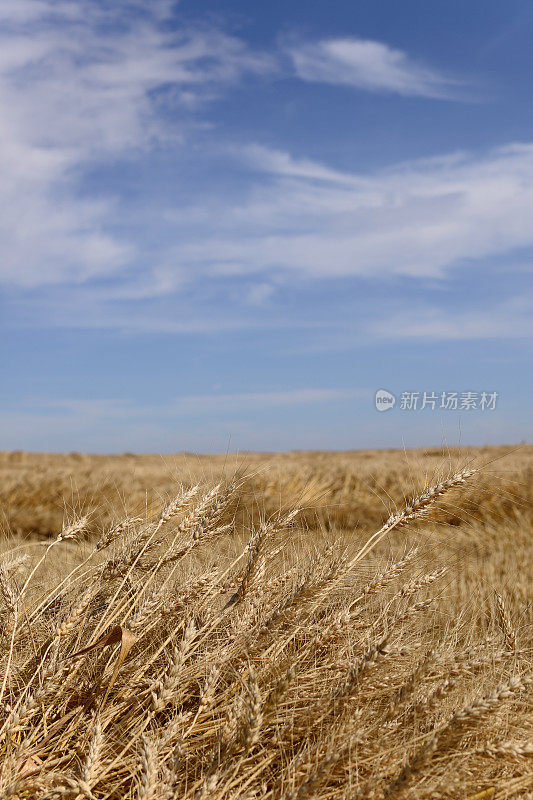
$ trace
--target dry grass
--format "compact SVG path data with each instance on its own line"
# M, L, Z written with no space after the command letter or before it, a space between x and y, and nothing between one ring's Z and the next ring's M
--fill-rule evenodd
M302 800L306 798L526 798L533 789L532 447L506 454L504 448L443 452L293 453L271 456L189 458L58 456L0 453L0 484L4 533L0 563L0 798L253 798Z

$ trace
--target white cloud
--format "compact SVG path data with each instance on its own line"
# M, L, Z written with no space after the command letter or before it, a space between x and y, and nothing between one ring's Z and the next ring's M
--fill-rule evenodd
M368 407L374 390L318 389L304 389L181 397L170 401L138 403L131 400L107 398L97 399L63 398L59 399L33 398L22 399L15 404L2 404L0 419L0 433L4 448L50 451L52 444L55 450L80 450L88 452L116 452L132 450L150 452L178 452L183 451L224 452L229 448L233 451L241 449L285 449L289 446L321 449L328 445L328 435L317 425L310 440L307 424L299 425L292 410L304 406L317 406L308 409L307 414L322 414L321 404L333 405L337 401L363 399ZM289 414L292 421L289 438L281 421L283 414ZM269 421L270 415L261 413L276 408L275 422ZM345 430L337 446L345 447Z
M181 396L159 403L138 403L128 399L114 398L87 399L83 398L27 398L17 402L16 408L6 405L2 408L2 417L6 433L9 429L7 419L30 420L35 417L52 422L59 419L67 422L72 419L85 422L122 420L137 421L158 419L165 422L182 417L197 417L250 412L266 409L325 403L341 400L352 400L370 395L364 390L304 388L274 391L258 392L223 393Z
M120 198L103 185L98 200L83 191L85 171L131 156L142 163L143 153L162 142L175 144L198 123L196 109L249 72L265 74L275 69L275 57L251 52L241 40L214 29L171 30L160 22L173 11L171 0L155 0L150 5L136 0L122 0L110 5L90 0L5 0L0 10L0 107L9 111L0 118L0 201L3 211L0 226L0 281L8 285L29 289L50 284L87 284L91 279L112 278L107 289L110 301L164 295L201 274L271 270L300 270L317 275L395 269L387 264L401 238L398 229L391 239L391 253L383 252L384 242L372 239L372 224L368 227L364 217L377 203L382 219L387 212L379 178L362 178L288 153L252 145L242 152L252 170L277 176L269 188L250 174L251 202L242 205L224 196L220 208L208 198L196 215L204 220L208 230L179 231L179 247L141 253L143 230L127 239L115 231L135 221L125 217ZM251 303L264 301L269 290L254 288L248 298ZM190 221L195 209L179 208L180 223ZM362 245L361 257L354 259L352 245ZM377 238L382 236L382 226L375 224ZM256 286L266 286L270 281L261 279Z
M252 284L247 293L246 298L247 303L253 306L261 306L267 303L274 293L274 288L271 284L263 282Z
M349 390L325 389L296 389L271 392L204 395L176 398L174 409L177 413L189 413L193 414L218 412L225 413L235 411L254 411L258 409L326 402L337 400L348 399L360 396L360 392Z
M460 84L430 68L416 63L405 53L380 42L355 38L339 38L299 44L289 47L288 51L298 76L307 81L349 86L363 90L396 93L401 95L443 99L455 99Z
M216 30L167 31L159 24L174 4L159 0L149 4L123 0L109 5L94 1L60 2L56 0L5 0L0 11L0 106L4 111L0 123L0 203L3 209L0 227L0 278L5 282L28 287L47 283L84 281L92 276L124 269L133 259L134 249L109 232L109 224L118 216L112 197L96 202L80 195L82 172L100 161L123 157L162 140L178 139L192 123L189 110L214 96L224 86L234 83L246 72L265 73L272 67L269 57L251 53L241 41ZM174 112L172 125L165 123L162 111L169 102Z
M81 193L85 169L131 156L138 163L154 144L174 144L199 121L191 112L248 72L264 74L273 69L273 58L250 52L241 41L211 28L171 32L160 24L174 5L166 0L149 4L125 0L107 6L94 0L5 0L0 9L0 107L7 111L0 117L0 201L3 211L0 226L0 282L23 289L84 283L82 292L67 288L26 295L39 315L42 298L62 324L180 332L200 332L306 325L272 300L267 322L260 312L277 288L305 280L353 276L384 280L394 276L443 279L453 269L486 258L508 257L515 249L533 247L533 143L497 148L480 156L463 153L399 164L392 168L360 175L284 151L255 144L232 151L248 171L237 170L243 183L206 185L204 193L195 185L195 205L167 209L157 197L147 219L130 217L104 186L99 200ZM367 88L384 88L408 94L445 91L451 84L380 43L340 40L292 48L302 78L311 79L309 58L318 52L342 80L366 82ZM429 312L408 335L450 335L444 319ZM134 232L129 242L113 230L126 222ZM174 299L180 290L190 293L178 313ZM213 293L221 291L229 302L225 307L213 303ZM489 330L481 317L463 330ZM219 164L228 160L228 149L218 152ZM150 240L153 219L161 226ZM216 159L212 144L208 158ZM171 297L167 306L157 300ZM165 111L172 106L171 122Z
M246 160L252 168L265 172L289 177L311 179L328 183L335 183L353 186L357 181L356 177L328 167L309 159L292 157L289 153L255 144L253 144L234 152Z
M501 256L517 249L533 246L533 144L517 144L492 150L482 156L462 154L401 164L395 168L366 175L342 173L307 160L292 159L288 154L251 147L245 154L246 160L255 159L256 169L264 172L263 178L255 180L247 196L241 200L206 201L206 227L189 239L184 229L181 243L171 251L174 262L190 274L210 272L219 275L290 273L318 278L341 276L385 277L395 274L420 278L443 278L448 270L470 261ZM178 224L181 210L173 217Z
M449 340L453 341L481 339L530 339L533 335L533 296L522 295L499 303L493 303L481 309L470 309L459 311L452 309L443 309L413 300L409 308L389 315L382 315L368 325L367 332L371 338L397 341L407 339L426 341L435 340Z

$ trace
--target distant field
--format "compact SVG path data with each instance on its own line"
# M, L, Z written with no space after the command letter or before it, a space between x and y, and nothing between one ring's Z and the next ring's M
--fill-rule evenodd
M322 452L290 452L279 454L248 453L224 456L202 456L182 454L176 456L136 455L97 456L74 453L66 454L0 453L0 500L3 518L0 522L4 530L22 536L48 537L56 534L66 518L90 512L87 531L97 534L99 530L125 514L135 515L156 509L174 495L179 484L188 486L198 482L204 485L242 475L246 478L232 509L237 505L255 518L260 510L272 513L282 507L303 506L306 523L312 527L368 530L380 523L391 507L440 474L456 467L472 463L485 466L479 479L463 495L460 509L473 502L478 517L495 519L516 511L533 493L533 446L442 450ZM454 507L448 509L447 520L455 526L461 521Z
M495 798L533 797L533 446L421 451L302 452L216 456L107 456L0 453L0 620L0 797L177 798L292 798Z

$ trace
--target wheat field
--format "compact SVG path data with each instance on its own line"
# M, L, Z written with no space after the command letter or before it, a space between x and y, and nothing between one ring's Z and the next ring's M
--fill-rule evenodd
M476 800L533 797L533 446L516 448L251 454L220 456L107 456L0 453L1 544L0 549L0 798L111 798L316 799L457 798Z

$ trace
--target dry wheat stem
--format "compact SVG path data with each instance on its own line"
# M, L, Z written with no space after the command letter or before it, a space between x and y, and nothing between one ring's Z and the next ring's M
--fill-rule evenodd
M476 723L498 708L503 701L513 698L516 694L533 685L533 673L526 675L513 677L505 684L499 686L489 694L476 700L453 715L447 723L435 731L425 746L414 755L405 765L398 776L386 790L387 798L403 790L413 774L417 773L423 768L446 737L453 735L462 735L466 726Z

